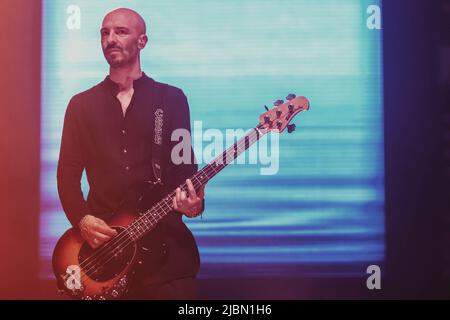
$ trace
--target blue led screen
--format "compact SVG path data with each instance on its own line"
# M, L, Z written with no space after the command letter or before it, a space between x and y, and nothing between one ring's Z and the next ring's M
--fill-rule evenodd
M112 1L62 0L44 1L43 10L42 113L40 254L41 260L41 278L51 277L51 253L58 238L70 225L61 208L56 189L56 170L64 113L71 96L87 89L104 79L109 70L101 50L99 29L105 13L117 7L129 7L139 12L147 22L149 43L142 53L142 69L153 78L182 88L189 99L195 151L198 159L207 158L205 147L212 143L207 135L218 130L225 136L226 129L248 129L255 126L264 107L292 92L309 98L312 108L296 117L297 132L279 135L279 145L256 164L243 163L229 166L208 185L206 191L206 210L201 218L185 220L198 242L202 263L200 277L303 277L352 276L364 274L368 265L384 263L384 183L382 61L381 30L368 28L367 21L370 17L369 6L381 5L380 1L342 0L327 0L263 1L259 0L203 1ZM85 178L82 186L86 196L88 186ZM268 137L268 147L275 145L274 140Z

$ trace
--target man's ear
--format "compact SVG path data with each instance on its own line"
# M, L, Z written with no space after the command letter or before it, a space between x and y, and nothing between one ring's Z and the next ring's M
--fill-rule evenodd
M139 49L144 49L148 41L148 39L147 35L143 34L144 35L140 35L138 41L138 45Z

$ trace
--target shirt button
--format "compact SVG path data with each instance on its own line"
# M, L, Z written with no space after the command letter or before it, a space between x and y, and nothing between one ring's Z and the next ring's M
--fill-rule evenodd
M124 130L122 130L122 133L125 134L127 132Z
M126 165L125 170L129 171L131 169L129 168L131 167L127 166Z
M123 153L127 154L125 153L127 153L127 149L123 149Z

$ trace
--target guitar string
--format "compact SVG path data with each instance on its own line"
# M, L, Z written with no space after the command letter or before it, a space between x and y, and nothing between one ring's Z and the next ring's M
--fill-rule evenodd
M151 220L152 222L157 221L157 218L154 218L155 214L149 216L145 215L151 212L148 211L152 211L154 210L150 209L140 218L134 221L131 225L126 228L129 229L135 229L139 232L140 225L139 224L143 221L138 220L142 220L146 222L146 223L142 224L142 226L146 227L146 226L147 220ZM210 170L209 172L211 173L211 169L215 169L210 166L214 163L217 163L217 160L224 156L222 155L228 154L229 156L229 151L230 151L235 148L233 144L225 153L223 153L211 162L209 167L205 168L206 169ZM197 176L201 174L199 173L204 173L207 177L209 179L208 175L205 170L201 170L193 176L192 180L198 180ZM91 261L87 261L91 258L95 258L94 255L83 261L83 263L79 265L83 267L85 267L88 265L85 265ZM133 234L131 231L131 234L124 231L123 234L122 238L126 238L128 236L133 238ZM241 139L240 144L243 140L245 144L245 139L252 139L251 134L249 134ZM117 240L115 241L110 241L109 243L109 247L111 247L114 243L121 239L121 237L116 238L112 240ZM176 191L162 199L167 201L175 192ZM200 186L196 186L195 188L199 188L204 182L201 181L203 177L201 177L200 182L199 180ZM96 251L97 254L100 255L105 252L102 252ZM171 209L173 209L166 202L165 205ZM186 184L184 184L179 187L185 188ZM101 248L104 249L111 249L109 248L104 248L107 246L105 246ZM239 151L242 152L246 150L244 149ZM161 202L161 201L154 205L155 206ZM137 223L137 227L133 225Z
M130 239L135 240L134 237L136 237L133 233L140 233L139 229L140 227L136 225L141 223L142 221L137 221L140 219L137 219L124 230L118 237L114 238L104 246L105 250L101 252L97 251L90 257L86 259L81 263L80 262L80 267L86 268L93 263L100 258L103 253L112 253L107 249L111 249L115 250L120 247L120 243L116 243L121 240L126 240ZM148 222L149 220L153 223L157 222L159 217L160 218L164 217L164 215L161 216L160 214L156 215L159 204L159 209L163 208L164 213L166 214L164 207L161 206L159 202L150 209L146 211L146 213L140 218L144 217L143 221ZM174 191L168 196L164 199L173 198ZM143 227L149 230L155 225L148 227ZM194 186L194 188L198 188L200 186ZM136 230L131 232L130 231L131 229ZM164 206L168 206L167 202ZM115 244L119 247L114 247ZM195 185L197 183L192 183ZM184 185L180 187L184 187Z
M174 190L170 195L165 197L163 201L163 204L168 207L170 211L166 212L166 209L163 208L160 201L156 204L142 216L134 221L126 230L121 233L124 235L117 238L114 250L120 251L125 249L126 246L131 243L135 243L141 236L146 234L148 230L139 231L139 226L135 226L143 221L148 221L149 218L156 222L163 217L173 210L173 208L167 204L169 198L172 200L175 193ZM254 128L251 133L243 137L235 144L230 147L207 166L206 170L198 171L205 174L209 180L208 173L212 174L211 178L249 147L261 137L261 132ZM97 255L95 254L83 261L80 265L84 263L83 268L88 268L87 265L94 262L94 266L90 266L88 270L83 270L86 276L94 269L101 267L117 255L109 250L115 244L111 243L108 248L107 248ZM148 215L154 212L158 205L164 213L161 217L158 213L158 219L153 217ZM112 256L106 261L101 261L93 262L93 260L99 260L102 253L112 253ZM197 174L193 176L194 184L200 184L194 187L196 189L202 186L202 182L198 181ZM138 237L134 239L133 235L125 232L132 229L138 232ZM218 166L218 162L224 155L226 159L226 163ZM250 140L256 136L255 141ZM211 165L216 164L216 169ZM124 247L118 250L122 245L124 245ZM248 140L248 147L245 146ZM121 243L117 243L120 239ZM217 172L217 168L220 168ZM185 184L181 186L184 187Z

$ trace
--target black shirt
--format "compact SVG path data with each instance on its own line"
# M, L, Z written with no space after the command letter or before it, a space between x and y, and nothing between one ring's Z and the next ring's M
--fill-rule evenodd
M134 92L124 117L120 102L116 97L119 86L107 77L100 83L88 90L72 97L65 115L57 173L58 190L63 209L73 226L77 226L83 215L90 214L106 219L115 213L127 192L145 181L154 180L151 162L154 126L153 103L156 85L162 85L144 74L141 78L135 80L133 84ZM163 142L163 166L162 179L164 183L165 192L171 191L197 171L197 166L192 160L190 164L175 165L170 158L170 152L177 141L172 142L170 138L172 131L178 128L190 129L189 105L183 91L173 86L167 86L164 100L166 104L164 118L168 129L164 129ZM198 263L198 252L191 233L182 222L181 214L173 212L163 222L167 224L166 233L175 237L172 252L176 251L177 257L172 257L173 264L177 264L176 260L188 258L194 262L185 269L195 273ZM89 191L86 202L83 197L80 180L85 168L89 186ZM193 161L193 153L191 147L191 158Z

